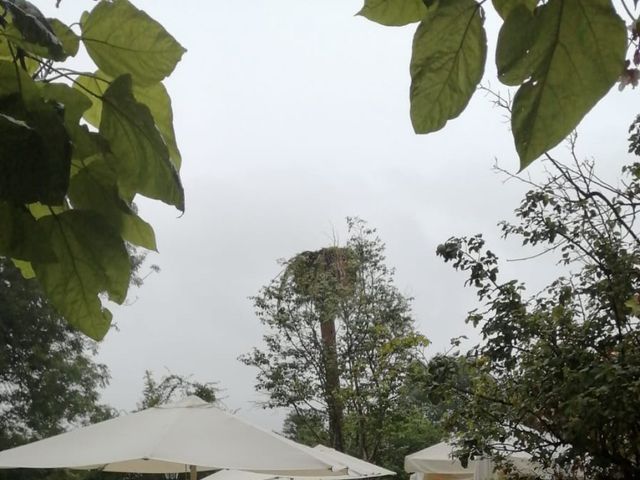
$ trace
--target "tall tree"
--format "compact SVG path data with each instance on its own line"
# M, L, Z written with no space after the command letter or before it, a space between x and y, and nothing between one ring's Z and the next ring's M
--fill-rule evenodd
M268 329L263 349L256 349L241 358L243 362L259 369L257 389L268 393L267 407L288 407L291 412L285 425L285 433L308 443L331 443L335 447L371 461L387 458L391 432L400 428L398 422L404 420L409 396L406 379L427 343L426 338L416 331L410 309L410 300L401 294L393 284L393 270L385 265L384 246L374 230L358 219L348 219L348 239L345 247L331 247L312 252L304 252L283 263L283 273L265 286L254 300L257 316ZM416 407L413 419L424 418L425 413Z
M579 162L574 154L574 165L564 165L548 155L549 177L539 184L527 180L531 187L516 212L516 221L501 223L503 235L520 237L522 243L539 249L529 261L554 253L567 272L537 294L528 296L523 281L500 279L497 256L486 248L482 235L450 239L438 248L438 255L468 275L467 285L475 287L483 306L469 313L468 321L481 329L482 342L464 356L438 356L429 363L425 387L431 399L448 407L443 427L457 437L462 460L479 453L491 456L499 465L508 469L508 452L515 449L531 453L534 459L560 478L640 478L640 320L640 236L635 221L640 201L640 163L633 163L623 169L623 178L616 184L607 183L595 174L592 163ZM637 149L637 130L632 137L631 151Z
M155 250L155 237L152 227L138 216L133 201L138 194L184 209L184 195L178 172L181 160L173 131L171 101L161 81L171 74L185 50L160 24L126 0L100 1L71 28L56 19L48 19L28 0L0 0L0 256L12 258L25 277L37 279L52 305L73 326L95 339L101 339L109 329L112 314L102 303L105 298L118 303L124 302L130 282L132 260L128 244ZM77 55L82 45L95 65L94 74L73 70L64 61Z
M336 325L341 303L353 295L357 278L358 262L350 248L330 247L315 251L309 251L298 254L287 264L282 280L289 283L300 300L312 306L318 317L321 345L321 354L320 367L324 375L323 384L324 396L327 406L330 441L333 447L341 451L344 451L344 436L343 432L344 410L340 384L340 368L338 360L338 351Z
M572 132L582 119L611 88L619 80L621 88L628 84L637 85L640 74L639 10L637 1L619 0L615 9L612 0L495 0L488 2L481 0L364 0L364 5L359 14L382 25L399 26L418 22L413 42L410 66L411 82L410 92L411 118L415 132L423 134L439 130L463 112L483 77L487 54L487 37L484 26L485 9L494 10L502 19L494 57L499 81L508 87L517 87L513 100L512 133L522 169L558 144Z

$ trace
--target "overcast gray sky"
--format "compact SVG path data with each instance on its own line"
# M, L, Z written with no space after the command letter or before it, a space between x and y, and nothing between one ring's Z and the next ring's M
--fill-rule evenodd
M167 83L173 102L177 135L183 158L182 176L188 205L184 215L158 202L140 201L141 215L155 227L160 253L147 257L162 269L131 294L132 305L112 309L119 330L110 332L102 344L98 359L108 365L114 378L103 399L120 409L131 410L141 395L143 370L189 374L199 381L218 381L225 390L226 404L245 417L268 428L280 429L282 414L265 412L254 405L261 397L253 390L255 371L239 363L236 357L261 343L262 328L253 313L250 297L279 272L276 259L332 244L334 236L345 239L345 216L360 216L376 228L387 245L388 264L396 267L396 286L412 297L417 327L433 341L429 354L445 350L451 337L475 332L464 324L465 313L474 306L474 292L463 288L464 277L435 257L435 247L452 235L484 232L500 257L520 257L518 246L497 241L496 223L516 207L524 187L516 182L505 182L491 170L496 158L507 170L516 171L518 164L505 115L478 91L464 115L448 124L443 131L427 136L414 136L408 116L409 61L413 27L385 28L354 15L362 5L360 0L229 0L133 1L159 21L189 50ZM626 128L637 112L637 92L612 90L579 127L581 156L596 157L599 171L613 178L626 159ZM512 263L505 265L505 275L523 277L540 286L554 271L547 261L540 266ZM44 5L46 14L74 21L95 3L87 0L63 0L60 10ZM485 82L499 88L492 65L492 46ZM489 44L496 42L497 21L488 16ZM540 178L540 165L529 168L531 176ZM566 155L566 146L556 148L558 156Z

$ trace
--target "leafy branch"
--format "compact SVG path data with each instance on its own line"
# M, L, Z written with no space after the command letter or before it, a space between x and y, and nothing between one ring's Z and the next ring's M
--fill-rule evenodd
M625 1L620 4L629 20L630 38L625 24L610 0L492 0L493 9L502 19L495 55L499 81L509 87L517 87L513 100L511 127L522 170L557 145L573 131L583 118L611 88L619 80L621 89L628 84L637 85L640 79L639 22ZM416 133L425 134L440 130L450 120L459 116L466 107L483 77L487 54L487 45L484 20L488 2L472 0L427 1L419 0L366 0L359 14L382 25L401 26L418 22L412 46L410 99L412 124Z
M103 306L103 295L118 303L124 303L135 259L132 245L156 249L153 228L139 217L133 202L137 194L150 197L184 209L184 195L178 172L181 160L173 129L170 99L161 81L172 72L185 50L161 25L126 0L100 1L77 22L81 35L56 19L47 19L30 1L2 0L0 4L4 11L0 25L0 134L2 138L0 173L0 255L11 258L26 276L37 278L55 308L75 327L96 339L102 338L109 329L112 314ZM96 73L81 72L65 67L63 62L77 53L83 45L96 65Z

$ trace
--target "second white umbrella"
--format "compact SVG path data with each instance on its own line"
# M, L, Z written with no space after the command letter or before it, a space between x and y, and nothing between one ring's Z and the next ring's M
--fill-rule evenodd
M346 467L346 474L335 476L335 474L329 477L323 476L319 476L314 478L304 477L307 480L352 480L395 475L396 473L392 471L322 445L318 445L312 448L306 447L321 458L330 463L342 464ZM270 480L283 479L284 475L270 475L244 471L230 470L222 470L213 474L203 478L202 480ZM298 479L302 480L302 477L290 476L285 476L288 478Z

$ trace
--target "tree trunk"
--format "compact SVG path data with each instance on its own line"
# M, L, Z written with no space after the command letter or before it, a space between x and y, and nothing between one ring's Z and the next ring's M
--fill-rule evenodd
M337 356L336 339L335 318L326 319L321 322L321 334L324 351L324 357L326 377L326 389L325 393L329 417L329 431L331 443L333 448L339 451L344 451L343 425L343 409L342 400L340 397L340 375Z

